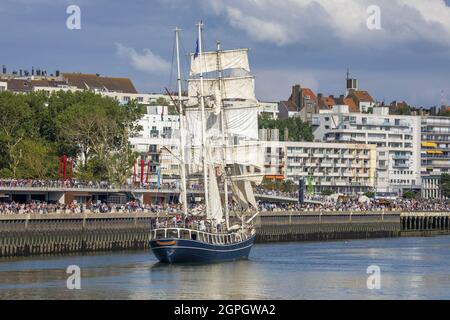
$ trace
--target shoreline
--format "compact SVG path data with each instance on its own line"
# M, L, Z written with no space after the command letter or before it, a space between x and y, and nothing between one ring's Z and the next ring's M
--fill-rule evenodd
M151 219L158 215L145 213L119 214L86 214L40 215L0 216L0 257L87 252L116 251L120 250L147 249ZM256 243L280 242L323 241L423 236L446 235L450 234L450 212L405 213L393 212L346 212L272 213L265 212L256 218L257 238Z

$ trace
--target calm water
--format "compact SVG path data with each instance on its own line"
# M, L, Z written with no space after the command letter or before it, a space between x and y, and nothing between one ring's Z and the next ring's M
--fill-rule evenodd
M64 256L0 259L0 299L192 299L400 299L450 299L450 237L405 238L313 243L294 243L255 245L249 261L199 266L172 266L160 265L149 251ZM66 285L66 268L70 265L79 265L81 269L81 290L67 290ZM378 265L381 269L381 290L368 290L366 283L368 275L366 271L369 265Z

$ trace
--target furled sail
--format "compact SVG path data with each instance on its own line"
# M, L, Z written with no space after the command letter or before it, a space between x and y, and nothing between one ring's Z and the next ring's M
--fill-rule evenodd
M250 72L249 62L248 57L248 49L238 49L236 50L228 50L220 51L220 58L221 70L234 69L242 69ZM205 52L201 58L194 58L194 54L191 54L191 64L190 75L191 77L201 73L201 72L206 73L210 72L217 71L218 67L218 59L217 52Z
M209 171L208 176L209 174L209 196L210 210L208 218L220 223L223 221L223 215L221 198L216 176L215 167L211 165L208 166Z

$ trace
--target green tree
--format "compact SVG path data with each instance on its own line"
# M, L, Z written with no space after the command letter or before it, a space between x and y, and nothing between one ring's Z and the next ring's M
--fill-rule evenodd
M371 199L375 197L375 192L371 191L369 191L364 194L364 195L369 198L371 198Z
M106 179L123 183L130 174L130 168L137 155L133 152L127 139L141 129L137 124L137 120L143 115L144 108L133 101L125 105L120 105L113 99L101 96L91 92L60 92L52 93L36 92L25 94L16 94L9 92L0 92L0 177L29 178L55 178L58 168L58 157L65 154L78 160L74 169L77 176L91 180Z
M19 175L21 178L40 179L57 178L58 166L59 162L55 152L53 146L47 142L36 139L24 139L20 145L22 151L22 160L18 168Z
M410 190L403 192L403 198L408 199L415 199L417 197L417 193L411 190Z
M310 126L308 123L303 121L299 118L276 119L270 119L267 115L259 116L258 123L260 129L279 129L280 141L286 140L284 136L286 127L288 130L288 135L287 139L290 141L313 141L314 137Z
M17 178L17 169L21 162L23 153L24 151L21 146L22 141L27 137L35 136L35 126L33 126L33 119L31 109L27 103L24 95L19 95L9 92L2 92L0 95L0 143L4 148L0 151L2 154L1 158L7 163L7 169L12 178ZM3 173L7 171L4 169Z
M395 108L392 114L401 115L410 115L411 113L411 107L409 105L405 104L401 104L401 105Z
M442 193L444 197L450 198L450 174L443 174L441 177L441 187Z
M131 103L126 106L120 106L116 103L112 101L104 101L94 98L89 104L85 103L81 103L72 105L59 115L57 120L59 131L59 135L66 144L74 143L78 147L83 159L79 164L83 172L90 169L94 178L99 179L104 179L113 182L119 180L117 174L120 166L125 166L129 163L130 147L128 143L128 135L133 133L138 128L134 124L140 109L136 104Z
M445 111L442 111L438 114L441 116L446 117L450 117L450 110L446 109Z

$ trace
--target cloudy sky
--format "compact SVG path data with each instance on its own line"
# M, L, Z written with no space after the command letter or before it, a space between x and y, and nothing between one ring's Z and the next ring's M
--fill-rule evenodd
M443 89L446 103L450 105L450 0L128 0L0 0L0 23L1 37L0 64L5 64L9 70L40 68L53 72L57 69L68 72L99 73L103 75L131 77L140 92L160 92L166 87L174 88L173 51L174 40L173 29L176 25L182 28L182 45L184 55L195 48L195 23L202 18L205 24L205 48L214 49L215 41L220 39L224 48L250 47L251 66L256 77L257 97L262 100L275 101L289 97L291 85L298 83L325 94L340 94L344 92L346 68L350 68L351 75L359 79L360 88L368 90L379 101L405 100L416 105L430 106L440 104ZM67 15L66 10L69 5L78 5L81 10L81 30L69 30L66 26ZM367 11L372 4L380 7L381 29L370 30L366 21L373 22L373 11Z

